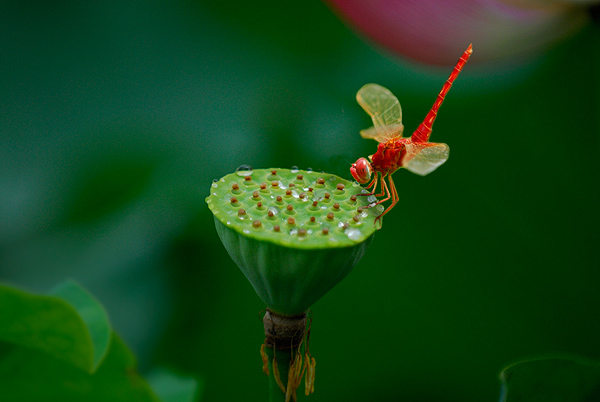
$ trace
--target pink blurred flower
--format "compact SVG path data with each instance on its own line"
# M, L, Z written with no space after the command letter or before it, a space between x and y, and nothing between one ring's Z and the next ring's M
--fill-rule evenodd
M433 64L454 64L461 53L472 42L475 50L473 61L479 62L525 56L539 53L554 43L573 34L586 24L588 18L587 9L579 1L493 0L325 0L340 16L376 43L392 51L421 62Z

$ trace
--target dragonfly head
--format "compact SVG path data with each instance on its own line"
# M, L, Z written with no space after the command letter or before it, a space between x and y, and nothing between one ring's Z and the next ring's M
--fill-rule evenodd
M367 159L363 157L361 157L354 163L350 166L350 171L354 179L361 184L364 184L370 181L372 169L371 165Z

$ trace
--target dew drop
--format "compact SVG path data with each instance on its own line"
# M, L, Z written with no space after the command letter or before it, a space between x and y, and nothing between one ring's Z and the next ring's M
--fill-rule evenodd
M246 229L245 230L244 228L243 233L248 234L250 233L250 230Z
M309 173L312 173L313 171L314 170L310 167L309 167L305 170Z
M216 188L218 187L217 183L215 182L214 181L211 185L211 187Z
M213 183L217 182L220 180L218 179L213 179L213 181L212 179Z
M268 212L269 216L276 215L278 215L280 211L279 208L273 206L268 208Z
M291 169L291 173L298 173L299 169L297 166L292 166Z
M370 203L376 202L377 200L377 199L374 195L370 195L372 196L367 197L367 201Z
M348 229L350 230L346 230L345 234L347 235L350 240L356 241L360 240L363 236L361 231L357 229Z
M242 177L252 175L253 173L252 167L251 166L247 164L243 164L236 168L235 172L237 175Z
M358 187L361 185L357 182L355 181L352 183L353 187Z

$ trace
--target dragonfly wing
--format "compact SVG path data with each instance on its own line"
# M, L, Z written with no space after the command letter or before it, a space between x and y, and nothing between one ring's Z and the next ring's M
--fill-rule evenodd
M372 129L362 130L368 132L361 135L365 138L373 138L380 142L385 142L390 139L401 137L403 129L402 120L402 113L399 101L389 90L377 84L366 84L357 92L357 100L360 105L372 118L374 126Z
M444 163L445 163L449 156L449 149L448 145L439 143L416 143L410 142L405 145L407 153L403 161L403 167L404 167L414 173L424 176L432 172Z
M379 142L387 142L389 139L401 137L404 126L401 124L393 124L388 126L378 127L371 127L367 129L360 131L360 135L364 138L369 139L373 139Z

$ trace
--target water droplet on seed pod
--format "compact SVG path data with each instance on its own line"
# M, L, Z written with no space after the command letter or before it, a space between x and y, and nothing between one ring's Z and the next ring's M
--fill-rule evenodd
M237 175L242 177L249 176L253 174L253 171L251 166L247 164L242 164L244 165L240 165L235 171Z

